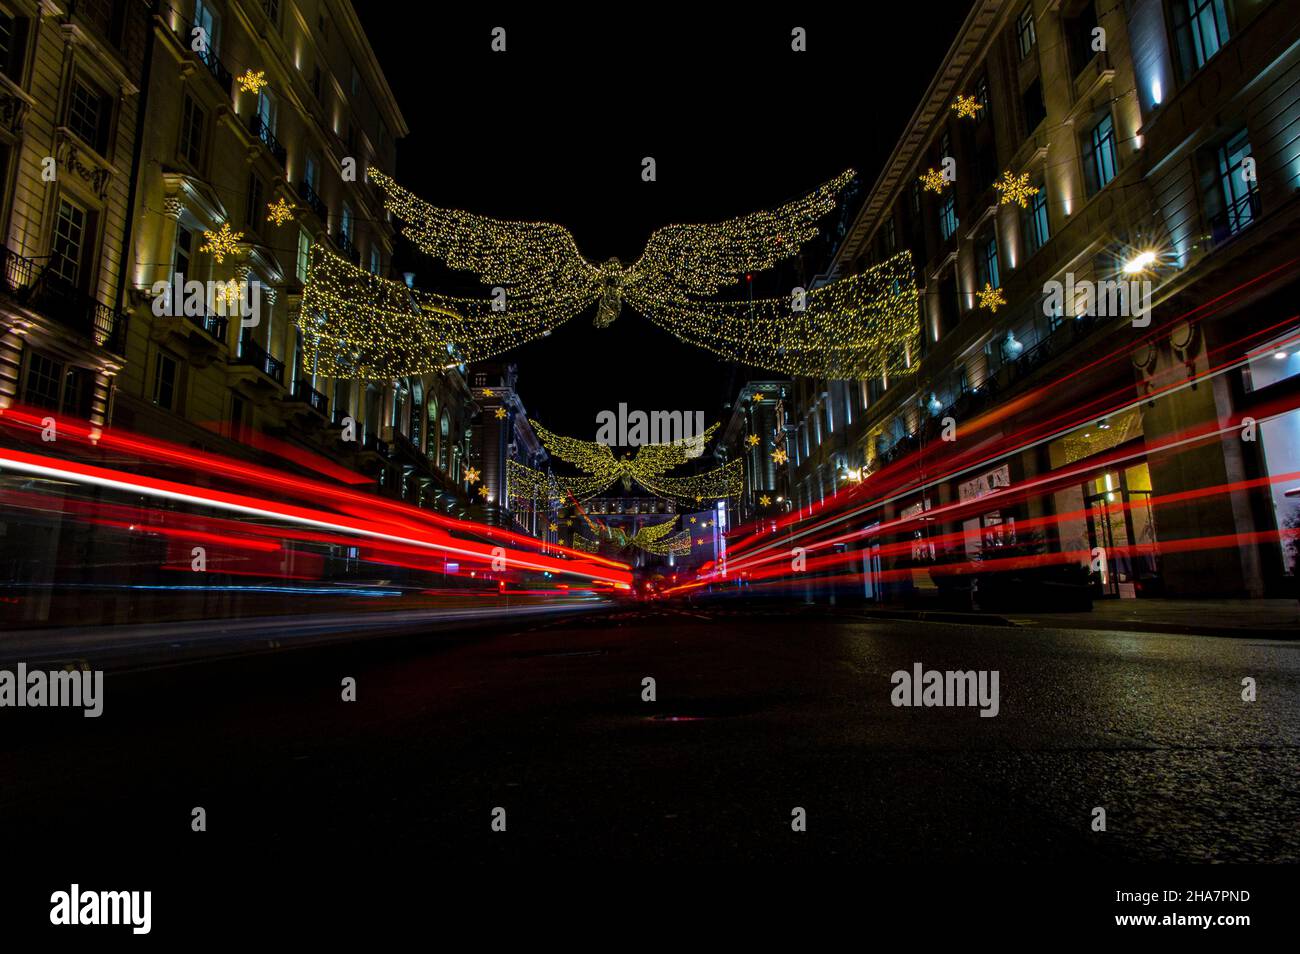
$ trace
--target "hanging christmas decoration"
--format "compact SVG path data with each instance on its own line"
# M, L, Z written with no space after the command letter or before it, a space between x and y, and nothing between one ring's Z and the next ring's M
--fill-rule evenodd
M222 224L218 231L204 230L205 243L199 247L199 252L211 254L214 262L221 265L227 255L235 255L239 250L244 233L239 231L232 231L228 222Z
M831 211L854 174L845 173L806 196L780 207L709 225L671 225L653 232L641 257L628 267L613 259L597 266L582 257L569 231L555 224L504 221L427 204L380 172L369 173L385 195L385 206L403 225L403 233L425 252L456 269L474 272L493 294L482 298L454 298L416 289L374 275L319 247L313 250L300 321L305 350L319 372L338 377L381 377L423 373L444 366L487 358L543 334L596 303L596 324L603 327L616 319L624 301L678 338L731 360L787 373L844 378L905 373L901 357L907 344L919 342L919 302L908 254L796 296L758 300L713 298L792 255L817 233L817 221Z
M947 187L950 181L942 172L931 167L918 178L925 191L932 191L936 193L942 193L943 189Z
M951 106L959 118L975 118L978 112L985 107L976 100L975 96L971 95L957 94Z
M987 282L985 287L977 292L980 308L986 308L995 314L999 307L1006 306L1007 303L1003 295L1001 288L996 288Z
M1028 171L1015 177L1008 169L1000 179L994 182L994 187L1000 194L1000 204L1018 203L1021 208L1027 208L1031 197L1038 193L1039 189L1030 184L1030 177Z
M264 70L255 71L249 68L237 78L241 91L257 94L268 85Z
M282 225L287 221L293 221L294 217L292 207L288 205L283 197L279 197L276 202L267 204L268 212L266 220L273 223L278 226Z

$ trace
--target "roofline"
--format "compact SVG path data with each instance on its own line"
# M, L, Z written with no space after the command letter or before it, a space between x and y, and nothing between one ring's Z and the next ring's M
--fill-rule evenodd
M845 263L857 257L863 245L874 232L873 222L878 222L884 209L893 201L903 175L914 162L920 149L928 142L937 119L946 114L947 104L957 90L957 82L989 41L991 28L998 19L1006 0L976 0L944 59L858 212L844 239L836 250L823 276L827 281L840 277Z

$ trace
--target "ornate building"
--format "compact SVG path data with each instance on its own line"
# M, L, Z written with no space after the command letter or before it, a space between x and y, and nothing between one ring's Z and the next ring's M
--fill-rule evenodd
M1300 377L1293 238L1300 219L1300 24L1292 4L1262 0L1139 0L1116 5L1088 0L978 0L822 279L840 277L910 248L923 301L922 353L905 356L909 373L857 381L801 381L789 478L800 510L831 497L848 484L903 459L923 469L949 420L961 431L971 421L993 422L978 435L989 448L1012 445L1042 421L1078 416L1102 395L1121 410L946 481L917 471L928 488L863 515L861 524L904 519L946 504L971 504L959 522L926 530L964 539L954 557L977 560L989 544L1013 540L1018 519L1045 525L1043 545L1060 554L1116 550L1125 556L1094 580L1104 595L1256 595L1284 592L1295 571L1295 551L1276 542L1277 531L1300 524L1295 487L1266 479L1300 470L1300 411L1281 412ZM1081 475L1074 484L981 512L974 502L994 488L1015 486L1066 466ZM1151 282L1148 314L1104 308L1080 290L1127 278ZM1163 449L1187 427L1244 419L1260 419L1259 440L1242 440L1235 428L1173 454ZM1259 495L1201 492L1253 480L1269 486ZM882 594L871 578L881 562L864 558L866 594ZM946 169L956 176L928 187L921 177ZM911 562L934 558L922 543ZM1229 371L1190 380L1228 363Z
M149 56L149 7L143 2L34 2L0 1L0 224L4 236L0 276L0 406L28 405L103 425L110 416L113 385L127 358L128 319L123 307L129 274L133 181Z

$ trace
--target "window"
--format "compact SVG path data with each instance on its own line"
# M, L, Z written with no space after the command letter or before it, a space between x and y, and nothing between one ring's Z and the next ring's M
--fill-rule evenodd
M28 20L12 17L0 11L0 72L17 82L21 82L25 49L25 40Z
M307 155L304 176L305 182L310 186L314 193L319 194L319 163L313 155Z
M1114 179L1116 172L1116 156L1113 120L1108 112L1090 131L1085 149L1084 163L1089 195L1098 191Z
M1024 91L1022 95L1022 103L1025 122L1025 134L1028 135L1033 133L1046 117L1046 110L1042 92L1042 88L1040 79L1035 79Z
M1093 33L1098 28L1095 0L1089 0L1076 15L1064 19L1063 23L1067 48L1072 72L1076 75L1092 61L1097 52L1093 49L1094 38Z
M107 152L111 106L107 96L92 84L80 78L75 78L69 96L66 119L67 127L90 147L101 154Z
M87 211L62 197L59 203L49 267L53 273L72 285L80 287L87 244Z
M342 238L346 241L350 243L352 235L352 212L349 204L344 202L341 210L340 227L339 231Z
M255 173L250 173L245 214L246 227L248 231L256 233L262 219L263 197L263 182Z
M977 284L979 289L983 289L986 284L996 288L1000 286L1000 281L998 251L996 235L992 230L982 236L977 247Z
M320 102L322 93L322 74L319 65L314 66L310 82L310 87L315 98Z
M1033 50L1036 43L1036 34L1032 6L1026 6L1016 21L1017 42L1021 60L1026 59Z
M179 153L189 164L197 169L201 167L204 132L206 120L205 112L191 96L186 95L183 102L179 145Z
M1184 76L1190 76L1205 65L1229 39L1225 0L1174 0L1172 13L1176 40Z
M372 245L370 251L370 271L374 274L378 275L381 271L381 256L378 246Z
M920 216L921 210L921 194L922 188L916 177L913 177L911 188L911 207L914 220Z
M274 99L264 91L259 94L257 113L262 128L274 137L276 130L276 105Z
M897 245L894 220L891 215L886 221L883 236L883 246L885 257L891 257L897 252Z
M206 37L206 52L199 52L200 58L210 65L217 59L219 48L221 19L212 6L211 0L196 0L194 20L194 27L202 29Z
M1050 236L1046 192L1043 182L1037 184L1039 191L1030 197L1029 205L1023 214L1027 248L1030 255L1046 244Z
M297 277L300 282L306 283L309 269L311 246L312 242L310 233L305 228L300 228L297 255Z
M163 351L159 351L156 358L153 394L153 400L156 405L167 410L176 410L180 366L178 359Z
M27 374L24 391L24 402L30 405L58 411L61 394L61 381L63 374L63 365L51 358L39 352L31 351L29 355Z
M1246 130L1242 129L1228 138L1217 150L1217 170L1224 208L1224 212L1213 218L1213 230L1217 238L1235 234L1253 222L1260 212L1258 188L1253 175L1248 179L1244 170L1244 160L1251 158L1251 147Z
M451 443L449 439L450 427L450 419L445 409L441 417L439 429L440 433L439 464L440 469L445 473L449 470L451 455Z
M280 5L279 0L262 0L263 9L269 19L273 25L279 26L279 17Z
M90 418L94 392L94 375L89 369L72 366L66 366L63 373L63 396L62 413L75 415L82 418Z
M940 142L940 158L952 158L953 154L950 135L946 127L941 135Z
M178 275L184 276L189 274L193 251L193 245L194 237L192 232L183 226L178 225L177 229L173 259L173 272Z
M976 83L975 94L975 98L978 105L983 107L976 112L975 117L977 124L986 120L989 112L990 102L990 96L987 75L982 75Z
M954 190L950 189L945 194L940 208L939 221L942 240L946 241L954 235L958 227L958 221L955 209L955 201Z

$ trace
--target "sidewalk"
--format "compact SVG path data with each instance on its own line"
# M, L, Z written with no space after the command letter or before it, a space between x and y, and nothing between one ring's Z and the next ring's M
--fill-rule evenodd
M999 614L881 609L866 609L860 612L869 617L980 625L1106 630L1277 639L1300 639L1300 602L1294 599L1269 599L1245 600L1112 599L1096 601L1092 612L1045 613L1036 612Z

